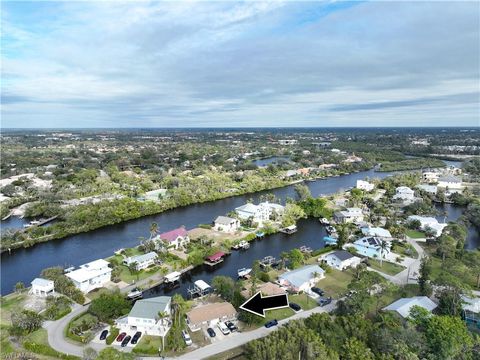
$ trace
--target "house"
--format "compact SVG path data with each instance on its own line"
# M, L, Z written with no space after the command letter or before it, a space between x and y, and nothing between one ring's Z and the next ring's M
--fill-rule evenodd
M316 265L308 265L302 267L295 270L289 271L279 276L278 283L283 286L294 292L307 291L319 281L325 277L325 272L320 266Z
M430 312L436 308L437 306L432 300L425 296L416 296L409 298L403 298L399 299L386 307L382 310L395 311L401 316L405 318L409 317L412 306L418 306L423 308Z
M219 303L211 303L206 305L202 305L194 308L186 314L186 321L191 331L195 331L199 330L203 327L213 327L219 322L231 321L235 319L237 315L237 313L233 305L227 302L221 302Z
M31 283L31 288L29 292L29 293L39 297L46 297L50 295L54 295L55 294L54 287L54 281L41 278L35 278Z
M137 271L143 270L147 268L155 263L158 257L157 253L153 252L148 252L150 253L130 257L124 258L123 262L126 266L130 266L132 264L136 264L135 266Z
M401 200L404 202L414 202L415 200L414 191L408 187L404 186L401 186L396 188L396 193L393 197L394 200Z
M282 139L278 140L278 142L280 145L292 145L297 144L298 140L294 139Z
M387 239L391 239L393 238L390 232L387 230L380 227L363 227L365 228L361 228L362 234L365 236L372 236Z
M358 254L368 256L368 257L383 258L390 252L390 243L380 239L380 238L372 236L368 236L359 239L354 242L353 245L357 250ZM382 241L386 242L386 247L387 248L383 249L383 254L382 255Z
M359 189L363 190L368 192L373 190L375 186L375 185L368 182L369 181L357 180L356 183L356 188Z
M128 316L118 319L116 323L122 333L123 331L131 333L138 331L142 332L142 334L154 336L160 336L164 337L170 329L172 322L170 317L171 313L171 297L165 296L160 296L151 298L138 300L135 303Z
M421 184L419 184L418 186L417 184L417 188L426 192L427 193L435 195L437 192L437 185Z
M420 222L420 229L424 231L430 230L435 237L437 237L441 235L443 231L443 229L448 225L445 223L439 223L437 219L433 217L429 217L416 215L412 215L407 218L407 222L418 221Z
M285 174L285 177L292 177L298 175L299 175L299 174L298 170L287 170Z
M422 173L422 179L424 182L431 183L437 183L438 181L439 175L437 172L427 171Z
M240 229L240 221L237 219L224 216L219 216L215 219L213 228L214 230L229 233L233 233Z
M447 175L447 176L440 177L438 180L438 187L441 187L451 189L461 189L463 188L461 179L455 176L451 175Z
M180 248L184 248L190 241L187 230L183 226L178 228L161 234L156 237L168 247L166 248L174 248L176 251Z
M328 265L338 270L343 270L350 267L353 268L357 267L360 264L361 260L359 257L355 256L347 251L343 250L338 250L340 251L335 251L331 253L327 254L319 259L324 262Z
M102 259L99 259L86 264L80 266L79 269L70 272L65 275L72 280L75 286L80 290L85 293L87 293L97 288L103 287L107 283L111 280L111 274L112 270L109 266L108 262Z
M275 214L282 215L284 211L284 206L278 204L266 202L263 202L258 205L248 203L242 206L236 208L235 211L240 219L246 220L250 218L255 222L261 225L266 221L270 220Z
M346 208L348 209L342 211L336 212L334 214L334 220L338 223L343 223L360 222L364 221L363 213L362 209L358 208Z
M271 282L265 282L267 283L263 283L256 286L256 291L253 293L257 293L259 290L263 296L266 296L281 295L286 293L284 289L277 284L275 284ZM247 284L241 292L241 294L244 298L248 299L251 295L251 284Z

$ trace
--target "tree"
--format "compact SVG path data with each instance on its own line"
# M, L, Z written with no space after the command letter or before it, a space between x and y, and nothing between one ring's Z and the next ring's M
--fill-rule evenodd
M380 266L381 268L383 264L383 260L385 252L387 251L389 246L388 242L384 240L380 240Z
M89 347L88 347L84 349L83 352L82 360L93 360L97 359L98 355L98 354L93 348Z
M301 184L296 184L294 187L295 191L299 197L300 201L303 201L311 197L312 196L309 188L304 184L303 184L299 183Z
M91 304L89 308L89 312L94 315L97 316L100 321L107 322L116 318L129 312L131 305L118 290L111 293L103 293L97 298L92 300Z
M227 276L215 276L212 281L212 285L213 287L221 297L227 301L231 301L232 300L235 287L235 283L231 277Z
M295 269L302 265L304 261L304 257L302 252L298 249L292 249L289 253L288 257L289 263L289 268L294 269Z
M430 259L428 257L424 256L421 260L419 271L419 275L418 281L420 289L420 293L425 296L430 296L432 292L432 287L429 282L430 280L430 275L432 270L431 263Z
M291 203L290 203L285 206L285 209L282 218L282 226L285 227L290 226L295 224L298 219L307 217L303 209L299 206L295 204Z
M360 341L354 337L352 337L346 341L342 348L342 360L374 360L374 356L372 352L366 345L366 344Z
M139 274L140 272L137 267L138 263L136 262L132 262L134 263L130 263L128 266L129 271L132 276L136 276L137 282L139 279Z
M17 282L15 285L15 289L14 287L15 292L20 293L24 291L25 290L25 286L23 282Z
M30 333L40 328L43 322L42 316L33 311L29 310L24 310L20 312L16 312L12 313L11 318L12 327L11 330L12 334L19 335L25 335Z
M153 239L158 232L159 228L157 223L156 222L152 222L150 226L150 240Z
M96 359L97 360L133 360L136 358L133 354L125 352L122 352L112 347L107 347L101 351Z

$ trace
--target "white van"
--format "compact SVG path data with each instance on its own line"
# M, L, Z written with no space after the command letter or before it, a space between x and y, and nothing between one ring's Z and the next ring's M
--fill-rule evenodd
M218 322L217 326L224 335L226 335L230 334L230 331L226 325L222 322Z
M188 346L192 345L192 341L190 336L186 330L182 330L182 336L187 346Z

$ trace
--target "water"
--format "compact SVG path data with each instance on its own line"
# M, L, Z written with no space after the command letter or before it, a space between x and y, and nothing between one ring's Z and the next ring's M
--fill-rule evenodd
M26 219L17 217L18 216L10 216L7 220L1 221L0 226L1 226L1 230L2 232L7 230L8 229L19 229L23 228L23 225L27 224L31 221Z
M10 293L16 282L21 281L28 285L34 277L38 277L42 269L53 266L77 266L96 259L110 257L116 249L137 246L139 242L138 237L149 237L149 227L152 222L158 222L161 232L170 230L183 225L188 229L194 228L199 224L212 222L218 215L224 215L235 208L244 204L250 197L255 202L259 201L262 194L274 193L282 202L288 197L295 198L296 194L293 185L282 188L223 199L217 201L193 205L175 209L156 215L141 218L122 223L101 228L96 230L62 239L38 244L31 248L14 250L11 254L5 252L1 254L1 294ZM305 183L310 189L313 196L325 195L346 189L355 185L357 179L372 178L385 178L389 173L376 173L371 170L362 172ZM291 248L290 243L278 240L282 238L276 235L262 241L268 241L271 255ZM250 264L257 258L261 257L252 246L250 250L244 253L245 264ZM293 235L300 245L310 244L311 238L303 238L305 232L300 231ZM233 254L225 263L231 262L237 258ZM305 230L308 234L312 234L311 230ZM235 265L235 270L242 267ZM320 231L320 227L314 229Z

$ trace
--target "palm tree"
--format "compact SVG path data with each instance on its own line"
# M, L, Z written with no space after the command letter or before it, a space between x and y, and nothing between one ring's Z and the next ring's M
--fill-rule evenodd
M150 239L152 239L157 233L159 229L158 224L156 222L152 222L150 226Z
M158 316L161 323L162 327L164 327L164 319L168 318L169 314L168 313L164 311L160 311L159 313L158 311ZM164 350L164 343L165 331L163 331L162 334L162 353Z
M382 267L384 254L385 252L388 248L388 243L386 241L382 240L380 240L380 267Z

